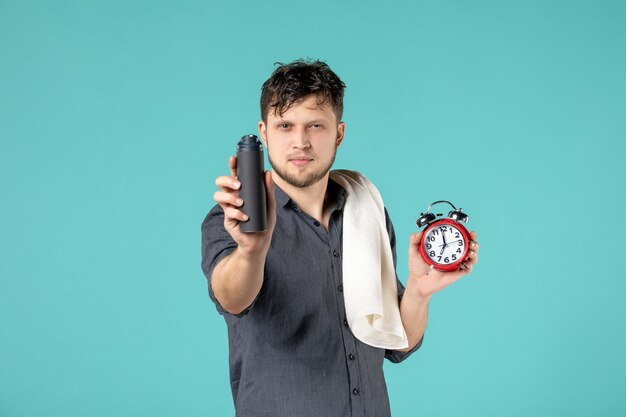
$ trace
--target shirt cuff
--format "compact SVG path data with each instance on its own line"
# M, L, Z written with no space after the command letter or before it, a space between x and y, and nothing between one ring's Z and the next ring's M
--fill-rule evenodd
M210 274L208 280L208 290L210 299L213 301L219 314L224 315L240 318L246 315L254 304L258 298L258 294L254 301L245 309L241 313L233 314L224 309L215 296L211 283L211 276L214 269L217 264L225 257L232 253L237 246L231 247L224 250L216 257L211 268Z
M424 338L423 334L422 337L412 349L406 352L395 350L385 350L385 358L389 360L394 363L398 363L403 361L406 359L421 347Z

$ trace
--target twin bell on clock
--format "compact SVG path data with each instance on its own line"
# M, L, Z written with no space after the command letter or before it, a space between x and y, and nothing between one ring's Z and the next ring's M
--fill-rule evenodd
M419 245L419 252L427 264L431 265L434 269L445 272L450 271L454 271L462 267L461 263L467 259L469 252L470 234L462 223L467 223L469 220L469 216L462 212L461 208L457 209L450 201L440 200L430 204L424 213L420 213L420 216L416 222L418 228L425 227ZM430 213L431 208L436 205L443 203L448 203L453 209L448 213L448 218L440 218L444 214L438 214Z

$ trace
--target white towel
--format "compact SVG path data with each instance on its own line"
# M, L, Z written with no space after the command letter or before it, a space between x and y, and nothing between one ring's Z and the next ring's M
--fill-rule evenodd
M390 349L403 349L408 347L408 340L401 319L398 301L396 276L389 238L386 229L384 207L380 194L374 185L358 172L345 170L333 170L329 177L348 191L343 214L343 284L347 321L354 335L363 342L374 347Z

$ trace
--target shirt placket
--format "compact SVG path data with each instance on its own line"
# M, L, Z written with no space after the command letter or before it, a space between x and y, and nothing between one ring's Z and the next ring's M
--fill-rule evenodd
M341 328L349 384L348 388L350 399L352 417L365 417L365 407L363 397L359 358L357 354L355 338L349 327L347 319L343 291L342 273L341 220L337 217L343 215L337 206L330 217L328 231L324 229L320 222L299 209L295 203L291 201L291 207L308 223L312 224L314 231L327 246L331 264L335 298L337 305L339 327Z
M342 331L345 360L346 360L349 384L348 388L350 392L352 416L365 416L363 397L359 361L357 354L355 338L349 327L346 315L345 302L343 294L341 232L337 221L335 221L335 212L329 221L328 241L332 267L334 284L338 291L335 292L339 315L340 326Z

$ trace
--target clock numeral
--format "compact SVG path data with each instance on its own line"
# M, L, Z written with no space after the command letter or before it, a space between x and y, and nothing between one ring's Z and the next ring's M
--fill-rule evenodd
M433 242L435 241L435 237L433 236L429 236L428 239L429 241Z
M435 251L430 251L429 253L430 257L434 257L435 255Z
M456 254L452 254L452 256L451 254L452 260L456 260L457 258Z
M446 264L450 262L449 258L447 257L443 259L445 260L444 261Z
M439 230L435 229L432 230L433 235L437 235L439 234Z
M459 232L455 232L455 237L456 239L460 238L460 236Z
M462 245L463 247L463 241L461 240L458 241L459 243L460 248Z
M433 246L429 243L426 243L426 247L427 249L431 249L432 247Z
M447 226L443 225L441 226L440 227L440 228L442 231L443 232L447 231Z
M459 248L455 251L458 253L462 253L461 249Z
M436 261L440 262L442 257L443 256L438 256L438 260Z

